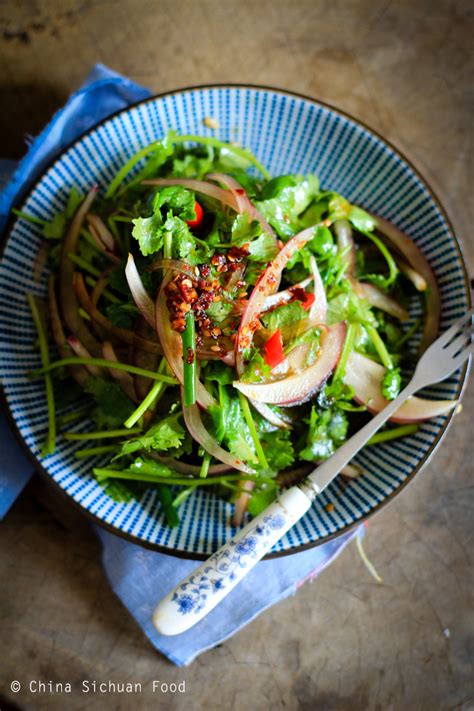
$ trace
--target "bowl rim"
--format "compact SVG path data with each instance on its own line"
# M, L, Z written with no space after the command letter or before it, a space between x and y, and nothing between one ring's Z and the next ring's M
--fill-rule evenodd
M2 237L0 248L0 261L2 260L16 216L11 209L18 207L34 192L44 176L62 156L97 128L121 114L125 114L134 108L173 95L185 94L193 91L219 89L246 89L260 91L267 91L303 100L320 106L363 128L391 149L399 159L406 163L423 185L439 210L450 231L462 270L465 290L469 307L472 307L470 282L463 250L452 223L439 198L427 180L409 158L399 148L362 120L331 104L309 95L268 85L231 82L190 85L157 93L132 103L108 115L83 132L46 163L36 178L26 183L12 203ZM92 523L123 539L150 550L175 557L199 561L206 560L211 554L172 549L165 546L147 541L126 532L104 521L77 502L54 480L43 465L30 449L21 434L10 408L3 385L0 381L0 399L8 424L21 448L33 465L36 472L52 486L62 499L83 515ZM424 467L428 464L451 425L456 412L456 407L446 418L436 438L427 453L401 484L367 513L343 528L320 539L299 545L283 551L278 551L267 554L263 560L274 559L299 553L324 544L348 533L367 521L395 499ZM464 393L471 364L470 358L462 369L455 399L460 401Z

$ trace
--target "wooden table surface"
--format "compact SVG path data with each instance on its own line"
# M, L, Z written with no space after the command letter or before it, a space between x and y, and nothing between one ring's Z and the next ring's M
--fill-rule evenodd
M225 644L203 655L189 668L177 669L155 652L111 592L100 566L98 543L85 525L52 498L42 484L33 480L1 526L0 581L0 708L43 709L188 709L382 710L425 711L474 709L473 533L472 424L474 389L471 385L443 446L423 473L369 525L366 549L385 581L379 586L368 576L354 547L349 549L313 584L263 615ZM0 156L15 158L23 154L26 134L34 134L80 83L94 62L101 61L157 92L198 83L230 81L260 83L296 90L334 104L370 124L407 154L440 196L463 244L472 274L474 263L472 176L472 38L474 34L472 2L459 0L322 0L121 0L4 0L0 4ZM79 682L83 679L142 682L143 692L135 696L73 693L69 696L10 691L10 682L16 678L25 686L30 679ZM186 681L186 694L152 694L151 680Z

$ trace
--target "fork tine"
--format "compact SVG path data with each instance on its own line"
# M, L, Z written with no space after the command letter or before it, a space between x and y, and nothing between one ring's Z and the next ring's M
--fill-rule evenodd
M466 361L468 357L474 355L474 343L471 343L468 347L463 350L459 355L454 358L453 362L453 366L452 373L456 370Z
M461 327L471 320L474 314L474 308L473 308L457 321L443 334L437 339L437 344L442 346L447 345L452 338L457 334Z
M467 329L459 335L444 348L443 352L447 355L455 356L459 350L463 348L463 346L467 346L471 339L471 331Z

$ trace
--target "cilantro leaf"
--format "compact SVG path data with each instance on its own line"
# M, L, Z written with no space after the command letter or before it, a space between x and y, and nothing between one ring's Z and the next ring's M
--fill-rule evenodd
M242 460L247 462L254 463L258 461L256 456L252 437L241 408L238 397L231 395L231 391L224 385L219 384L219 404L211 407L209 411L214 425L217 440L227 446L230 452Z
M388 400L392 400L396 398L400 391L401 381L400 368L393 368L386 371L382 381L382 393L384 397Z
M271 374L271 367L267 364L262 355L258 350L254 349L251 353L248 361L246 364L245 370L240 379L245 382L257 382L268 379Z
M290 175L292 176L281 176L268 182L262 189L262 200L256 202L257 208L281 237L289 238L300 229L299 215L304 212L319 193L319 180L314 176Z
M161 420L148 429L147 432L136 438L128 440L122 444L122 454L128 454L143 449L147 450L164 451L180 448L186 435L186 431L178 421L181 413L176 413Z
M96 407L94 413L94 418L98 428L117 427L125 421L133 411L135 407L134 403L127 397L116 382L98 377L91 376L87 381L85 387L85 391L93 397L96 402Z
M327 322L329 325L343 321L347 321L351 323L367 323L374 324L376 321L369 304L363 299L359 299L353 291L347 291L339 294L328 302L328 307Z
M241 247L247 244L248 252L248 259L255 261L261 261L266 262L274 259L278 251L274 238L268 233L263 231L260 223L256 220L252 220L247 213L238 214L232 225L231 236L231 241L234 246Z
M173 256L181 259L192 265L196 265L208 261L211 251L208 245L203 241L195 237L191 232L187 224L180 217L174 216L169 213L166 221L163 227L163 233L168 233L171 238Z
M304 460L318 462L323 461L331 456L336 450L346 439L348 427L348 421L346 415L340 410L336 408L332 409L320 410L317 406L313 406L311 412L308 431L306 441L306 446L299 452L299 457Z
M279 429L272 432L266 432L261 435L262 446L270 469L277 472L290 466L295 462L295 454L293 444L291 440L291 431L288 429Z
M152 254L162 249L164 240L163 233L163 221L159 210L150 217L139 217L132 220L134 226L132 230L132 235L138 242L140 247L141 253L145 256Z
M193 192L180 186L169 186L160 190L154 195L153 202L153 212L159 211L167 213L172 212L172 214L185 220L191 220L195 219L195 211L194 207L195 201L195 196ZM166 208L163 210L160 208Z
M293 325L297 322L308 318L308 314L303 307L300 301L296 300L290 303L280 306L262 315L260 320L267 329L271 331L274 331L283 327Z

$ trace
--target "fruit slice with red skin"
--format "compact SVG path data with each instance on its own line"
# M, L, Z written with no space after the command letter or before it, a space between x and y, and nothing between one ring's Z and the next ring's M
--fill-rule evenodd
M358 403L366 405L370 412L378 413L389 403L382 395L381 386L382 380L386 371L384 367L359 353L352 352L348 359L344 378L344 382L355 390L354 398ZM448 414L456 405L458 401L444 400L429 400L412 396L398 409L395 415L391 417L390 421L401 423L409 423L422 421L436 416Z
M302 372L293 374L281 380L265 383L248 383L237 381L232 384L247 397L258 402L290 407L298 405L306 401L321 388L337 364L343 347L346 329L344 322L332 326L322 335L321 348L321 353L317 361Z

